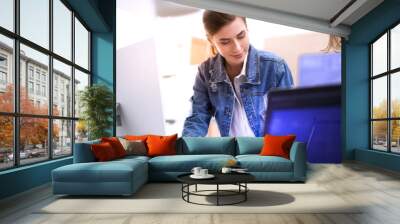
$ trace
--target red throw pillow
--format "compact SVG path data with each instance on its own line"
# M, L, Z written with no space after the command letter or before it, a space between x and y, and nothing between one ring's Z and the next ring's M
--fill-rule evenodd
M121 143L118 138L114 137L103 137L101 140L101 142L106 142L110 143L110 144L114 150L117 157L118 158L125 157L126 155L126 151Z
M260 153L260 155L265 156L279 156L288 159L290 158L290 149L296 137L295 135L281 136L276 136L268 135L268 134L264 136L264 144L262 149Z
M160 136L152 135L148 136L146 141L148 149L148 156L155 157L153 156L170 155L175 155L176 153L176 146L177 134L173 134L175 135L167 136Z
M112 160L117 158L117 157L113 148L111 144L107 142L103 142L103 143L96 144L92 144L91 147L91 149L97 161L107 161Z

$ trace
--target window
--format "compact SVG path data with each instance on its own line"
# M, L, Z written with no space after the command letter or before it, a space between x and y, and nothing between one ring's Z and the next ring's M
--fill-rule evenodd
M7 57L4 55L0 55L0 67L5 67L3 68L7 67Z
M40 70L36 69L36 80L39 81L40 81Z
M386 32L370 44L371 60L370 88L371 102L371 113L370 117L371 127L371 149L394 153L400 153L400 92L398 86L400 86L400 25L397 25Z
M14 130L13 117L11 116L6 116L0 115L1 132L0 132L3 136L0 142L0 170L10 168L14 166L14 150L13 152L14 144Z
M72 147L71 148L72 140L72 121L70 120L63 120L55 119L57 120L53 120L53 136L55 136L53 139L54 150L53 151L53 157L59 157L72 154L71 153Z
M46 86L43 86L42 84L42 96L46 97Z
M4 71L0 71L0 84L5 85L7 84L7 75Z
M14 31L14 25L13 21L14 13L14 0L1 0L0 3L0 8L2 9L0 15L0 26L11 31Z
M49 0L34 0L36 1L28 0L20 0L20 32L22 36L43 47L47 49L49 48L49 13L44 13L49 11Z
M72 70L71 66L69 66L55 59L53 61L54 68L53 71L53 75L54 79L53 88L55 93L53 97L53 103L58 103L58 97L59 91L61 95L60 98L61 102L64 103L64 95L71 95L72 93L70 89L65 89L64 84L68 83L72 84ZM72 108L67 108L64 115L62 112L62 116L66 116L71 117L72 115ZM59 114L60 112L58 108L57 110L53 110L53 114ZM67 99L68 103L71 104L72 98L71 99Z
M36 95L40 95L40 84L36 84Z
M0 73L2 77L0 79L0 112L13 112L14 108L14 85L12 81L12 78L14 74L13 71L12 66L7 64L12 61L14 48L14 44L12 39L5 36L0 33ZM1 20L3 15L0 15L0 22ZM4 2L0 3L0 9L3 3ZM7 59L11 60L7 62ZM3 11L3 9L0 10ZM1 149L1 143L0 146ZM0 162L1 165L1 159Z
M0 87L0 91L4 92L7 84L7 56L3 54L0 54L0 85L3 85L1 86Z
M74 111L77 98L73 83L80 83L74 86L89 86L90 70L90 32L85 24L77 16L66 1L58 0L0 0L0 55L0 83L7 83L7 88L0 86L0 122L2 131L0 131L0 170L15 168L24 165L46 161L55 158L72 155L75 136L79 135L82 139L86 138L86 126L75 127L80 117ZM15 89L14 82L15 75L19 81L19 87ZM19 64L18 73L14 72L16 64ZM14 7L14 3L18 3L19 7ZM18 62L14 62L14 58L19 58ZM53 83L51 90L50 83L51 79ZM20 108L17 113L14 108ZM19 90L18 95L13 91ZM18 130L14 135L14 128ZM14 14L14 10L20 10ZM20 22L14 24L14 20ZM18 49L14 44L18 43ZM19 96L16 100L13 96Z
M33 94L34 92L34 85L32 81L29 81L28 84L28 90L29 94Z
M72 12L59 0L53 0L53 19L54 27L53 31L54 39L54 52L71 61L71 55L72 41L71 43L72 35L72 25L71 21L72 17Z
M40 161L46 160L49 158L48 141L48 137L47 133L48 129L48 119L27 117L21 117L20 120L20 127L19 125L20 133L20 143L19 152L21 166L22 165ZM34 138L32 138L32 133L36 133ZM40 102L38 101L35 103L40 104Z
M33 67L31 66L29 66L29 71L28 72L30 81L31 80L35 79L34 78L34 76Z
M89 67L89 33L79 20L75 18L75 41L76 39L75 46L75 60L77 64L86 69L90 68Z
M76 70L75 73L75 113L75 117L79 117L81 113L81 111L79 106L80 98L79 100L80 94L80 92L84 90L87 85L88 87L89 83L89 75L78 70Z

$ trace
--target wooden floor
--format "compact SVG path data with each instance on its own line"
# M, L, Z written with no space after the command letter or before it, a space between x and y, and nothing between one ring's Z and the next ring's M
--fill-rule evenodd
M13 197L0 202L0 223L27 223L31 224L70 223L84 223L127 224L131 223L146 224L168 224L192 223L205 224L215 224L226 223L233 224L244 223L249 224L270 223L302 223L306 224L321 223L359 223L400 224L400 174L391 172L357 163L346 163L341 165L325 164L314 164L309 166L308 183L316 183L335 193L346 201L362 202L366 204L361 213L351 214L237 214L117 214L34 214L35 209L48 203L54 199L49 185L40 187L31 191Z

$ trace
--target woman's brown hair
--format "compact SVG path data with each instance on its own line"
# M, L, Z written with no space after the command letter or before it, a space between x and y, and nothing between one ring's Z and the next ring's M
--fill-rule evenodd
M205 30L206 30L207 36L209 38L216 33L224 26L234 21L237 17L242 18L246 25L246 21L245 17L243 17L227 14L209 10L205 10L203 14L203 22ZM217 49L216 51L215 47L211 46L211 53L214 57L217 53Z

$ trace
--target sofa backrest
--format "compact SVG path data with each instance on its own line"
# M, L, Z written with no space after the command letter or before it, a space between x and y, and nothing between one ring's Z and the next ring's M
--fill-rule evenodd
M263 146L264 142L264 138L262 137L236 137L236 155L251 154L259 154Z
M229 137L182 137L178 139L176 144L177 154L186 154L190 155L203 154L221 154L232 155L255 154L259 154L263 145L263 137L235 137L237 138ZM90 144L99 144L101 140L95 140L91 141L83 142L79 143L75 143L74 153L73 158L74 163L91 162L97 161L96 160L91 150Z
M235 155L235 139L232 137L183 137L178 141L177 148L177 154L187 154L191 155L198 154L220 154Z

